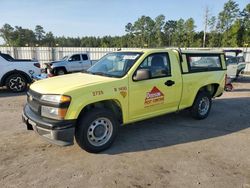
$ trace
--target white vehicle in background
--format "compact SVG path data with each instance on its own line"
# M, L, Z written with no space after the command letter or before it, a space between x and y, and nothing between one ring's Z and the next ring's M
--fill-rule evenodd
M229 70L231 74L234 74L235 64L237 64L236 78L243 72L246 66L246 64L245 59L243 55L238 55L243 53L243 51L239 49L230 49L228 50L224 50L224 52L226 55L226 60L227 60L229 65L232 65L228 68L231 70Z
M227 77L232 78L230 79L235 79L237 78L237 74L238 66L236 58L234 58L226 57L227 73Z
M78 54L74 54L69 56L65 56L62 60L50 62L45 64L46 66L46 72L50 75L61 75L74 72L78 72L86 70L90 67L91 67L92 63L91 61L88 53L80 53Z
M29 83L31 83L33 78L38 75L41 74L40 64L36 61L33 60L15 59L8 54L5 54L0 52L0 87L5 86L10 90L14 92L21 92L26 90Z

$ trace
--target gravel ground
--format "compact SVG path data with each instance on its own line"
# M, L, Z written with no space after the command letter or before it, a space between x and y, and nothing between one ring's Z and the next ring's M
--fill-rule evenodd
M80 149L77 145L66 147L52 145L41 139L31 131L27 131L21 120L21 112L26 99L25 94L12 94L4 89L0 89L0 183L0 187L121 187L203 187L250 188L250 77L242 77L234 85L234 92L224 92L223 96L214 100L211 112L207 119L199 121L191 119L187 111L167 115L126 126L121 128L118 137L112 147L108 150L99 154L90 154Z

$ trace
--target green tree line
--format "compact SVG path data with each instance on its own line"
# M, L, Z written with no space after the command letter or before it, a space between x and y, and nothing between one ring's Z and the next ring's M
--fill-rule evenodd
M148 16L142 16L133 23L127 23L125 26L126 35L120 36L88 37L57 37L51 32L45 32L42 26L37 25L34 30L29 29L18 26L13 27L8 24L4 24L0 30L0 36L4 39L5 43L4 46L14 46L18 47L23 46L45 46L52 47L56 46L73 47L167 47L171 46L180 47L203 47L204 31L195 31L196 27L194 18L174 20L167 20L164 15L161 14L154 19ZM205 47L232 47L245 46L250 43L250 3L242 10L240 10L239 6L234 0L228 0L224 5L223 10L216 16L206 15L206 27Z

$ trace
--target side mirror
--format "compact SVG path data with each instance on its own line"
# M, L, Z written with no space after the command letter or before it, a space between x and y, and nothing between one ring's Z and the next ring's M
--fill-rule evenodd
M138 69L135 73L133 77L133 80L138 81L142 80L146 80L150 78L151 77L151 73L149 69Z

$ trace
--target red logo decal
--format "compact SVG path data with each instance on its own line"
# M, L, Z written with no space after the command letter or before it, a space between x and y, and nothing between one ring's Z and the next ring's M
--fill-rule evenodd
M158 88L154 86L152 90L151 91L146 93L146 96L144 104L145 106L146 107L154 105L161 104L164 102L164 95Z

